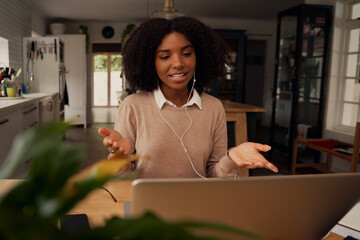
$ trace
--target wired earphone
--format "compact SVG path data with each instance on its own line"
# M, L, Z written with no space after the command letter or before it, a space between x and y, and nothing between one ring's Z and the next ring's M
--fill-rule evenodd
M168 125L180 142L189 161L195 173L200 177L204 179L208 179L207 178L201 175L196 169L186 148L183 142L183 138L185 135L190 129L192 125L192 120L187 110L187 105L186 105L189 101L193 92L196 80L195 77L195 72L194 75L192 86L190 91L189 96L186 102L185 107L185 112L190 122L189 126L188 127L180 137L179 136L169 122L165 119L161 113L160 108L158 108L159 113L162 120Z

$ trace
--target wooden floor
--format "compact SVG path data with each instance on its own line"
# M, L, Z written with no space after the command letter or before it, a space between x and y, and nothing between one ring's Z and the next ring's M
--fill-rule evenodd
M83 126L74 127L68 130L65 137L66 141L77 143L82 143L86 145L86 151L81 165L81 169L91 165L99 160L107 158L108 154L108 150L104 147L102 142L103 138L97 132L99 128L113 128L113 123L93 123L89 124L87 128L83 128Z
M108 153L107 149L103 146L102 141L102 137L98 134L97 130L102 127L109 128L113 128L113 122L115 118L116 110L112 109L108 110L99 108L93 111L93 118L96 123L89 124L87 128L83 128L82 126L75 127L69 130L66 135L66 140L73 142L80 142L86 144L87 150L81 166L82 169L92 164L99 160L107 157ZM279 172L280 173L276 174L266 169L255 169L250 171L250 176L276 175L280 174L282 175L286 175L290 174L287 164L288 159L284 159L284 157L280 155L278 156L275 155L273 163L279 168ZM256 141L262 143L269 144L269 128L261 127L256 127ZM307 170L303 173L312 173L315 171ZM266 152L263 156L267 157Z

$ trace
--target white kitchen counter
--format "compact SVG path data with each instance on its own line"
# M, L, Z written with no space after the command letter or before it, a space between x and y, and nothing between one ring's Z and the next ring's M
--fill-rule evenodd
M56 93L32 93L24 95L23 98L15 98L1 97L0 102L0 133L1 131L0 140L0 164L5 161L5 159L9 152L16 136L20 134L28 129L41 124L60 120L60 113L59 94L55 92Z
M47 97L51 97L55 94L58 94L56 93L28 93L30 94L25 94L24 93L23 98L16 98L0 97L0 112L3 111L11 109L17 107L15 108L19 107L19 105L30 103L34 101L38 101L39 99Z

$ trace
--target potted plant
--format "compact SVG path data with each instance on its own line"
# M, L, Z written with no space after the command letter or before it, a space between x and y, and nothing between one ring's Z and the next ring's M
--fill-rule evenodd
M5 68L2 73L2 78L1 83L3 90L4 88L4 93L6 93L6 96L11 97L16 97L17 93L17 89L19 84L16 82L16 78L20 75L22 70L21 68L17 70L16 70L12 68Z
M108 181L114 178L113 172L102 169L97 169L104 174L90 174L79 178L77 174L85 148L83 145L76 145L72 143L63 141L63 137L69 125L65 123L53 123L30 129L20 136L16 138L11 151L6 160L5 165L0 168L0 179L8 178L18 165L27 161L31 162L29 174L26 179L16 186L6 194L0 197L0 239L107 239L217 239L210 237L202 237L194 235L189 229L198 228L204 229L208 228L237 234L247 239L256 237L256 235L220 224L197 222L165 222L150 212L138 218L123 219L116 217L107 220L104 226L87 229L74 234L70 234L64 230L57 228L58 220L63 218L77 203L93 190L102 186ZM117 160L125 165L129 160L126 156ZM107 167L104 169L112 169Z

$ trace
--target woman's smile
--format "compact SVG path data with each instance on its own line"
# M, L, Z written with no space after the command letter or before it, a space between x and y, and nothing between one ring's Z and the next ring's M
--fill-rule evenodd
M174 74L170 75L170 77L173 81L177 82L181 82L185 80L185 77L187 73L182 73L178 74Z

